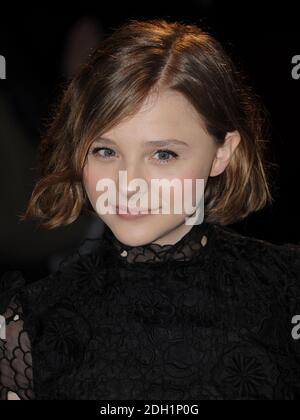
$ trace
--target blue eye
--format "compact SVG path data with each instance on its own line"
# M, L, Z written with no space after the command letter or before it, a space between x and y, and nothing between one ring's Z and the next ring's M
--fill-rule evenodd
M154 159L159 161L159 164L167 164L171 161L177 158L178 158L178 154L172 151L168 150L159 150L154 154L158 154L164 158L160 159ZM173 157L171 159L167 159L168 155Z
M93 148L91 153L93 154L91 155L103 157L105 159L109 158L112 156L110 155L106 156L100 155L100 153L99 152L104 150L105 151L109 151L114 153L114 151L112 149L108 148L103 148L105 147L99 148L101 147L97 147Z

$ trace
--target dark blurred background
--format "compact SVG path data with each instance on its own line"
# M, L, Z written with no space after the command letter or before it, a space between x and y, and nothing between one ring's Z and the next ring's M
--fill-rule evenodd
M101 235L103 226L99 218L83 216L70 226L51 231L41 230L33 223L18 222L17 214L24 211L35 182L36 150L62 85L71 78L78 67L97 44L118 26L129 19L163 18L197 24L220 40L236 62L248 75L249 82L264 102L269 112L272 142L269 156L278 167L273 176L275 202L273 206L253 215L246 220L231 227L243 234L267 240L278 244L299 242L299 186L299 121L300 81L292 78L292 58L300 53L300 23L298 18L297 2L280 2L276 3L248 1L234 3L211 0L195 0L175 3L170 1L128 2L84 2L84 6L68 2L65 6L47 1L44 6L16 5L13 9L0 5L0 54L6 58L6 80L0 80L0 140L1 144L0 161L1 188L0 227L0 275L7 270L21 269L28 281L33 281L56 270L60 261L75 250L87 237L92 238Z

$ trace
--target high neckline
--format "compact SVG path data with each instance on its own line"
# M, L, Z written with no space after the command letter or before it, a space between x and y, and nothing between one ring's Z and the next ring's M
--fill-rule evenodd
M138 246L130 246L123 243L117 239L109 227L105 224L103 235L106 242L107 246L112 252L116 253L117 258L121 261L132 264L135 263L162 263L172 260L177 261L188 262L206 254L211 240L211 227L213 226L205 221L201 224L193 225L190 231L184 235L181 239L174 244L161 245L154 243Z

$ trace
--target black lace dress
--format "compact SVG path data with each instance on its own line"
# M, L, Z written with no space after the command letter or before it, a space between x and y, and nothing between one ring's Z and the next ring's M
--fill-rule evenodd
M296 399L300 398L300 341L292 333L294 315L300 315L300 247L287 244L280 246L238 234L231 229L212 224L195 225L176 245L149 244L139 247L129 247L119 242L107 226L93 251L87 254L77 253L64 261L57 272L28 285L19 271L7 272L0 281L0 399L46 399L135 400Z

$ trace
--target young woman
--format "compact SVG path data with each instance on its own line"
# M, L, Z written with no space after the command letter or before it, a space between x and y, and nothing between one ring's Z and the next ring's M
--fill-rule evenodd
M300 350L295 319L300 313L300 246L278 245L237 234L228 226L272 202L266 161L262 111L233 64L218 42L196 26L162 20L127 22L103 42L67 87L47 134L40 147L40 176L23 219L34 218L49 229L74 222L83 211L96 213L105 223L104 233L92 252L67 259L57 272L31 284L26 284L21 272L7 272L1 279L0 308L2 327L0 346L0 391L2 399L145 399L174 400L213 399L295 399L300 396ZM148 186L153 179L171 181L175 178L183 183L187 179L204 181L204 223L188 224L191 212L151 213L165 201L163 193L156 207L149 201L137 210L148 210L148 214L130 214L131 206L126 206L127 215L121 214L122 200L132 198L132 188L127 187L132 180L143 179ZM104 179L112 180L119 194L117 200L109 199L117 214L105 214L99 211L99 199L102 195L98 182ZM118 184L121 171L126 172L128 184ZM197 198L196 190L187 190L193 199ZM171 211L177 199L172 195Z

